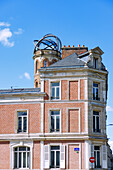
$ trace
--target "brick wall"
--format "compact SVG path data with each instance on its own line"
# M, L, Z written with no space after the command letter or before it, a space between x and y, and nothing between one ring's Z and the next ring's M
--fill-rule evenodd
M69 99L72 100L77 100L78 98L78 81L70 81L69 84Z
M5 142L0 142L0 169L10 169L10 151L9 142L7 142L3 141Z
M86 47L66 47L62 48L62 59L74 53L78 54L78 55L87 51L88 51L88 48Z
M33 169L40 169L40 142L36 141L34 141L33 150Z
M67 112L68 110L66 109L70 108L68 109L73 108L80 108L81 120L81 131L84 132L85 128L84 129L85 124L84 120L85 122L84 116L85 118L84 107L84 103L45 103L45 107L44 120L44 128L45 126L44 131L46 133L48 133L49 125L48 126L49 120L49 116L47 116L51 113L49 113L49 109L51 109L51 110L56 108L57 109L61 110L61 114L62 118L61 117L62 123L61 123L62 125L62 132L67 132L67 118L68 120L67 116ZM78 117L76 121L75 119L76 123L78 121Z
M40 104L12 104L10 105L0 105L0 134L10 134L15 133L15 128L16 118L15 114L16 110L23 110L21 109L26 110L26 108L29 112L28 117L28 132L31 133L40 133Z

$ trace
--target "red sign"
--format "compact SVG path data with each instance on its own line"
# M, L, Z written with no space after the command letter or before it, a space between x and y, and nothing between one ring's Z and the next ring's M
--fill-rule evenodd
M92 164L93 163L95 162L95 158L94 157L90 157L89 160Z

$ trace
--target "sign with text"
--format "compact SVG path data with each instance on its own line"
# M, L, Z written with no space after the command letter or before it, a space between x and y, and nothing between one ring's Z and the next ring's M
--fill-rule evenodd
M90 157L89 160L92 164L93 163L95 162L95 158L94 157Z
M80 151L80 148L74 148L74 151Z

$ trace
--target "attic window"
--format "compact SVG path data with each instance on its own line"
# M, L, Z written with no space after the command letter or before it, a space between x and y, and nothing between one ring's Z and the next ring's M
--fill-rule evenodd
M95 58L93 60L93 68L97 69L98 67L98 60L99 59Z

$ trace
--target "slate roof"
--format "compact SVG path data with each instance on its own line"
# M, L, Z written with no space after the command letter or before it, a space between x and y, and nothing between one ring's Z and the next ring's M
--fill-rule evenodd
M73 66L78 67L84 67L85 66L85 62L83 61L79 58L78 59L78 55L75 53L71 54L70 56L68 56L65 58L61 60L60 60L57 62L49 66L48 68L63 67L73 67L71 66L75 67Z
M0 91L0 95L7 94L27 94L31 93L34 94L41 93L40 90L40 88L19 88L17 89L1 89Z

